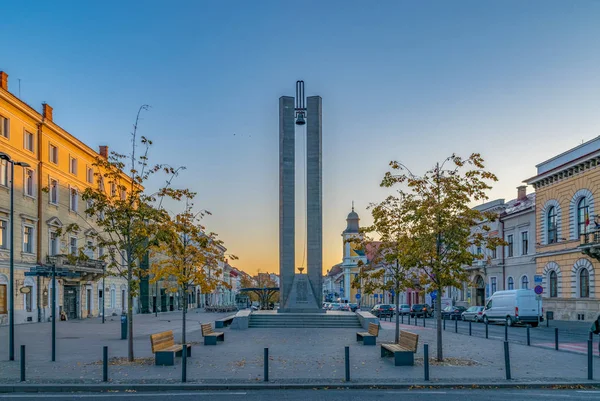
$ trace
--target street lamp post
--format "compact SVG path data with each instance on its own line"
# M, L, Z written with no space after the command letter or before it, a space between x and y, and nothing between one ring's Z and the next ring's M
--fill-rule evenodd
M0 152L0 160L4 160L11 164L10 175L10 245L9 268L9 315L9 360L13 362L15 358L14 351L14 291L14 213L14 166L17 165L25 168L29 167L29 164L22 162L14 162L7 153Z

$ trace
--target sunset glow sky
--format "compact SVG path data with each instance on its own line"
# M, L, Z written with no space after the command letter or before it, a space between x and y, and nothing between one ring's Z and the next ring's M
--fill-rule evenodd
M600 134L600 2L596 1L376 1L184 1L85 1L37 2L35 7L14 0L2 5L0 68L9 74L9 89L20 96L39 110L44 100L54 107L54 121L95 149L102 144L126 153L135 113L142 103L153 106L143 117L139 132L155 141L151 162L187 166L175 184L198 192L197 206L212 212L205 222L210 230L218 232L231 253L241 258L234 265L248 272L278 270L278 97L294 94L295 80L304 79L307 94L323 97L323 158L324 270L341 261L343 228L353 200L363 223L371 222L365 207L387 195L378 185L391 159L400 160L419 173L454 152L465 155L479 151L500 180L489 196L509 200L516 197L516 187L535 174L535 165ZM304 235L303 161L297 165L297 265L301 266ZM155 179L148 187L157 187L162 183Z

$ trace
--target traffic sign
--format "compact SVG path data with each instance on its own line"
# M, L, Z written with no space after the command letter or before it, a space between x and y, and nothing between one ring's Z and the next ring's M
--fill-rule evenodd
M358 292L355 296L356 299L360 299L361 298L361 294L358 294Z
M430 295L432 300L432 301L436 299L437 297L437 290L433 290L435 291L432 291Z
M539 294L537 294L536 297L536 301L540 301L542 300L542 296Z
M542 283L543 280L543 276L541 275L534 275L534 283Z
M538 286L535 286L534 290L536 294L541 295L543 292L543 287L540 285L536 285Z

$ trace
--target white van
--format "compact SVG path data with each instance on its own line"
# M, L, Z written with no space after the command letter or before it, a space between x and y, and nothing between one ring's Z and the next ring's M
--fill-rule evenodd
M531 290L520 289L514 290L498 291L494 293L488 301L483 312L483 322L492 322L505 321L508 326L518 323L529 323L535 328L543 319L542 301L537 301L535 292Z

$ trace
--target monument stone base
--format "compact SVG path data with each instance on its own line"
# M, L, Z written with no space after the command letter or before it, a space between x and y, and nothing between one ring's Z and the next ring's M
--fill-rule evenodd
M295 274L291 290L285 305L280 306L278 313L325 313L325 311L322 307L322 305L318 305L310 282L306 274Z

